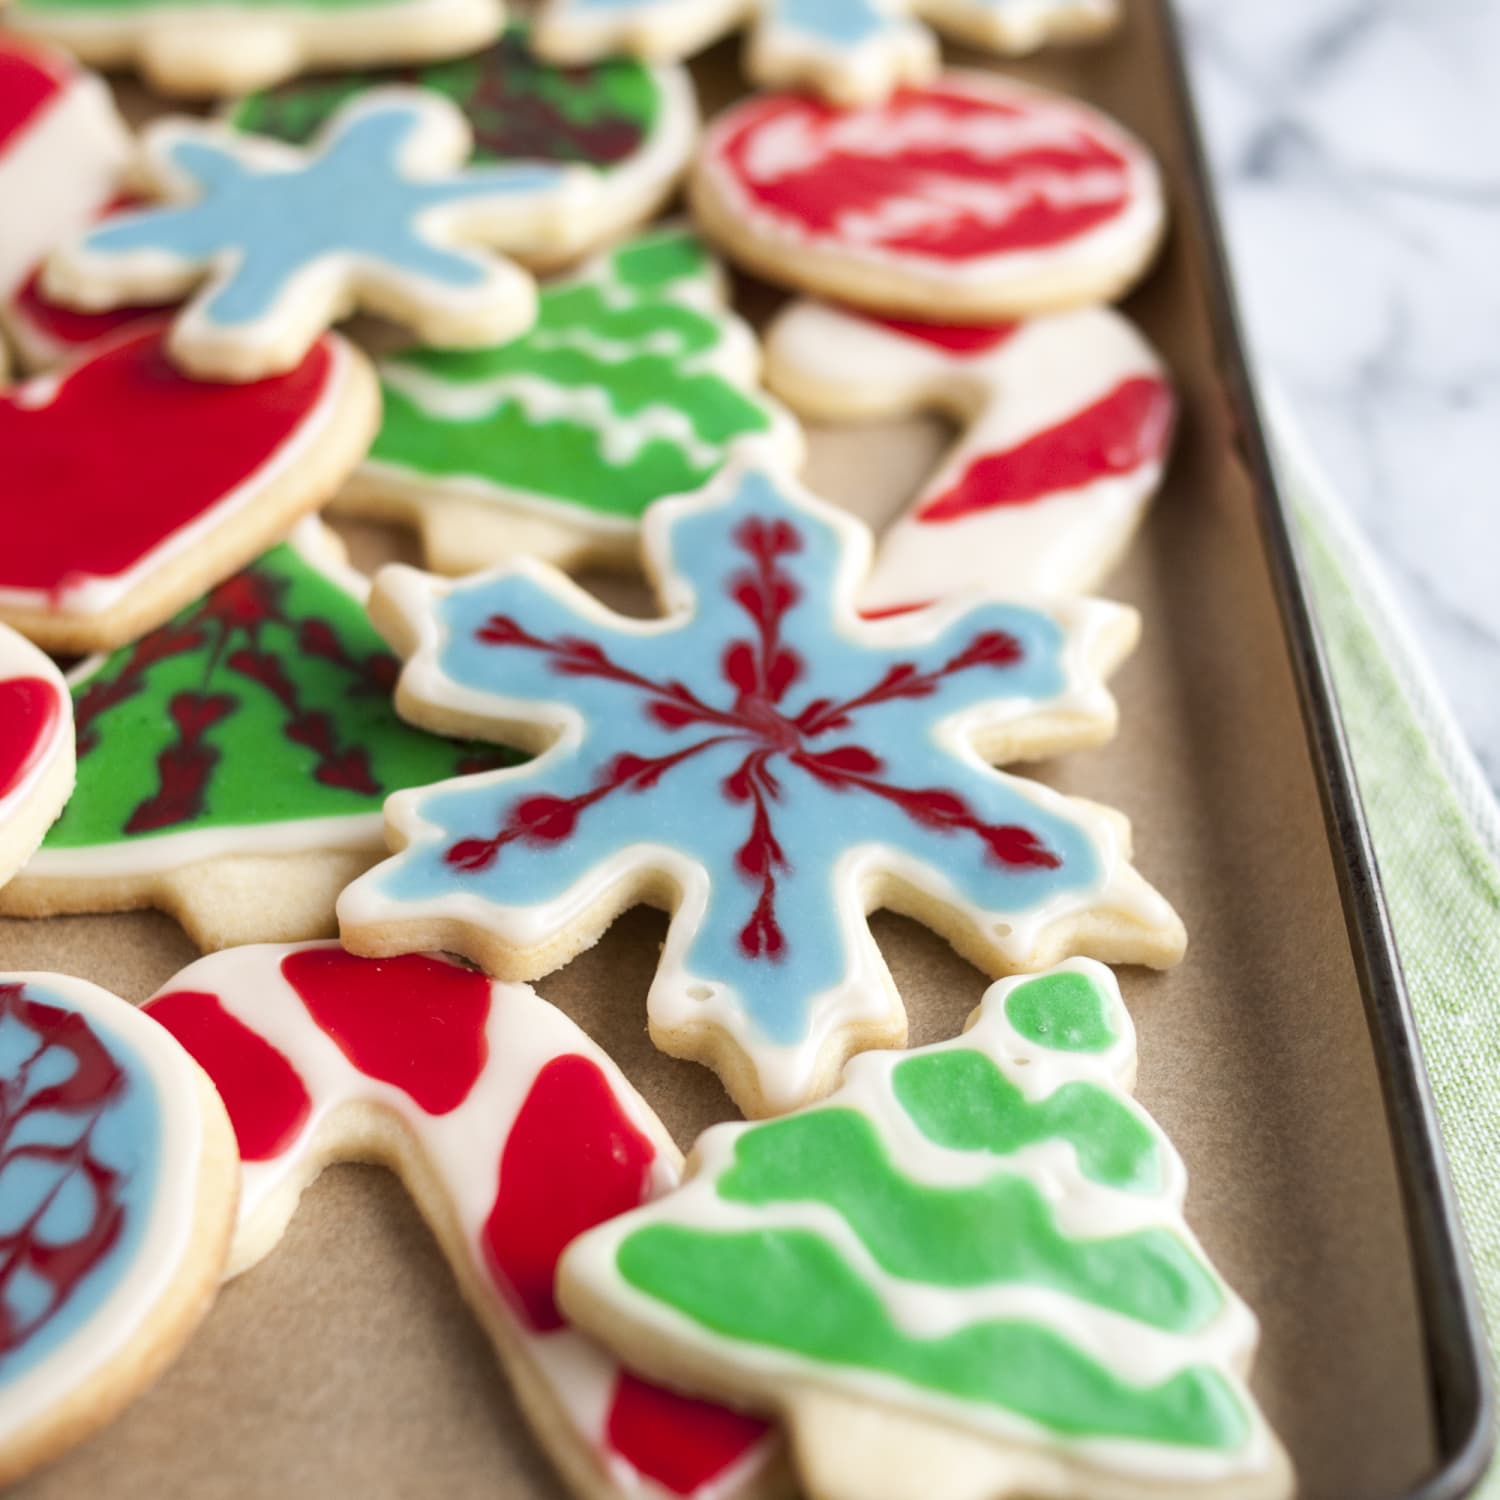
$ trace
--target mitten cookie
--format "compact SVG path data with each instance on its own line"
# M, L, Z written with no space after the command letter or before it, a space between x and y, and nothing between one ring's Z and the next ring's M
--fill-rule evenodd
M313 520L285 543L135 644L82 665L72 680L79 741L79 785L65 813L20 877L0 892L0 911L25 917L158 906L178 919L200 948L330 935L336 893L383 851L381 803L391 791L511 761L492 749L454 744L412 729L396 717L390 696L399 669L364 616L365 580L344 565L336 542Z
M582 1236L562 1258L558 1287L565 1312L667 1382L782 1416L789 1423L800 1477L811 1500L1031 1500L1039 1495L1065 1500L1280 1500L1293 1492L1289 1463L1244 1383L1258 1333L1251 1313L1218 1276L1183 1221L1183 1165L1160 1129L1128 1096L1135 1068L1133 1031L1113 978L1102 966L1078 960L1045 976L994 985L965 1036L906 1054L884 1052L857 1057L826 1104L764 1125L718 1125L698 1141L683 1188Z
M494 984L473 971L425 955L378 961L355 958L331 945L242 948L199 961L179 974L144 1008L195 1056L224 1094L243 1158L241 1203L230 1274L243 1272L275 1248L307 1186L333 1161L377 1162L396 1170L427 1220L545 1449L579 1495L595 1500L669 1494L691 1500L743 1500L766 1492L777 1445L760 1422L643 1382L559 1316L552 1292L556 1257L576 1234L676 1185L681 1158L663 1127L611 1060L568 1019L524 987Z
M418 528L429 565L444 573L466 573L526 552L567 567L632 564L638 555L640 516L653 500L699 487L716 473L733 442L754 435L764 439L769 455L791 465L801 457L800 433L784 411L755 388L760 356L753 334L727 307L722 272L691 231L672 227L648 232L608 253L577 278L544 289L536 327L513 342L477 351L409 350L380 363L384 418L368 458L337 497L340 508L407 522Z
M320 340L292 371L251 385L213 385L186 378L167 361L157 329L130 334L57 374L35 378L0 394L0 443L7 499L6 544L0 548L0 618L48 649L70 653L111 648L148 632L189 601L242 566L328 498L365 453L379 416L378 395L369 362L353 346L336 337Z
M36 850L48 828L54 823L73 789L75 760L72 704L64 679L50 659L6 627L0 625L0 886L4 885Z
M959 420L964 433L903 517L884 533L861 603L873 612L971 591L1037 596L1077 593L1096 586L1129 544L1160 482L1173 422L1174 398L1159 358L1125 318L1107 309L1088 309L988 327L887 320L804 300L783 311L767 333L767 381L798 413L814 420L883 419L932 409Z
M690 197L700 225L733 259L774 282L880 312L935 321L988 323L1115 299L1146 271L1162 234L1165 206L1157 167L1145 147L1104 114L1080 102L991 74L948 72L924 88L901 91L883 104L842 111L801 94L781 93L753 97L728 109L710 125L694 167Z
M1116 961L1172 964L1185 943L1176 914L1130 865L1128 826L1119 814L993 770L989 764L1097 743L1112 731L1115 711L1101 680L1134 643L1132 611L1080 600L1038 610L986 600L862 622L853 602L869 565L870 535L860 523L804 494L784 474L736 462L703 492L653 505L645 519L642 557L667 613L649 622L615 615L556 571L528 559L455 583L397 567L378 575L370 611L406 663L396 697L402 714L440 732L480 734L542 752L530 765L394 797L385 804L393 858L351 885L339 900L341 930L350 948L375 955L434 948L463 953L504 978L540 977L592 944L623 909L647 901L675 914L647 1004L653 1038L666 1052L709 1063L746 1114L776 1113L827 1091L850 1052L904 1041L905 1013L864 914L888 906L926 921L980 967L996 974L1041 966L1079 948Z
M112 1419L172 1361L211 1302L225 1262L236 1203L237 1159L229 1121L213 1087L168 1033L125 1001L85 981L53 974L0 974L0 1306L0 1484L9 1484Z

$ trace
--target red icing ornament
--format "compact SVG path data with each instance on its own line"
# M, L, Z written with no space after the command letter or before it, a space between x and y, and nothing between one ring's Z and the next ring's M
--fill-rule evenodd
M150 1000L143 1009L175 1036L211 1078L224 1102L236 1135L241 1158L246 1161L266 1161L290 1148L311 1114L311 1100L299 1074L283 1054L230 1013L214 994L197 991L174 991Z
M501 1160L497 1196L482 1233L483 1254L495 1280L524 1322L539 1333L565 1326L552 1295L556 1264L564 1248L583 1231L641 1204L647 1193L655 1150L625 1114L598 1067L585 1057L570 1055L554 1058L540 1071L512 1126Z
M71 73L63 59L55 53L29 47L12 37L6 37L0 43L0 153L12 147L16 140L63 91L71 80Z
M490 984L484 974L420 954L377 960L356 957L338 948L314 948L289 953L281 962L281 973L303 1001L315 1021L362 1074L403 1090L422 1111L438 1117L462 1105L481 1075L489 1056L485 1028L490 1006Z
M214 384L186 378L165 359L156 330L121 341L57 377L42 377L0 394L0 451L5 454L7 494L15 499L6 517L6 546L0 550L0 587L44 591L56 597L86 577L112 578L130 570L175 533L213 510L297 437L318 412L335 369L332 347L323 341L290 373L249 384Z
M19 677L0 682L0 800L14 791L39 762L56 734L62 715L62 707L55 687L43 678Z
M956 520L997 506L1029 503L1113 475L1125 474L1164 455L1173 422L1174 402L1170 388L1161 380L1142 376L1125 379L1105 396L1056 425L1033 434L1014 448L977 457L953 486L927 503L918 514L919 521L933 523Z

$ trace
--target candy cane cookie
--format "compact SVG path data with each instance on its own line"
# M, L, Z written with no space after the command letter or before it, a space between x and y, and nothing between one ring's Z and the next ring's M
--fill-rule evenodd
M561 1318L552 1296L554 1264L574 1235L676 1186L681 1158L665 1129L607 1055L563 1015L525 987L501 984L445 960L419 955L380 961L355 958L333 944L244 947L201 960L180 973L144 1007L201 1063L225 1099L242 1157L241 1203L228 1274L245 1271L275 1248L307 1186L333 1161L377 1162L396 1170L440 1243L463 1293L485 1330L541 1443L579 1496L743 1500L781 1482L775 1442L761 1423L643 1382Z
M1074 594L1094 588L1129 544L1161 480L1176 404L1164 368L1151 347L1125 318L1109 309L1087 309L994 326L961 326L885 320L811 301L800 301L778 316L767 335L767 382L800 414L815 421L874 420L933 410L957 419L965 430L908 510L883 536L861 602L876 613L976 589L1016 596Z

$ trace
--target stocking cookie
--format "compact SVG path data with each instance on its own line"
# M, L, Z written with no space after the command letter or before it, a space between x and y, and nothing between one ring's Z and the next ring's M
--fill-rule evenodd
M0 225L0 298L6 297L46 252L85 224L113 194L132 147L104 81L79 69L64 53L13 36L0 34Z
M767 380L798 413L815 420L882 419L931 409L958 419L966 431L904 516L883 535L862 603L875 612L973 591L1028 597L1078 593L1096 585L1129 544L1161 479L1175 404L1160 360L1127 320L1108 309L1088 309L988 327L887 321L804 300L783 311L767 334Z
M908 1053L870 1053L851 1062L842 1087L822 1105L761 1125L718 1125L698 1141L683 1188L583 1235L563 1256L558 1287L565 1312L664 1380L786 1418L805 1490L820 1500L923 1500L936 1494L974 1500L1143 1500L1147 1496L1281 1500L1294 1490L1289 1463L1243 1381L1258 1336L1253 1316L1216 1273L1182 1219L1185 1172L1166 1136L1128 1095L1135 1066L1133 1028L1108 969L1078 960L1045 976L992 986L966 1036Z
M78 729L79 785L61 820L21 876L0 892L0 911L27 917L156 906L176 917L201 948L329 935L337 891L380 856L382 801L390 791L508 762L513 757L436 739L398 720L390 699L398 669L364 615L365 581L342 563L336 544L317 523L309 520L286 542L139 642L81 666L71 686Z
M1009 55L1028 52L1052 40L1075 40L1107 32L1117 22L1117 0L825 0L809 4L802 0L545 0L536 31L539 50L558 61L587 61L625 50L647 57L684 57L705 47L733 29L750 26L746 70L758 84L812 89L838 105L878 102L900 84L926 82L938 71L938 44L922 19L958 40Z
M0 886L4 885L36 850L43 836L61 812L74 784L74 736L72 706L65 681L50 659L6 627L0 625Z
M224 1263L235 1211L237 1162L231 1128L216 1093L191 1059L163 1029L123 1000L85 981L52 974L0 974L0 1262L0 1484L9 1484L111 1420L171 1362L211 1303Z
M903 90L882 104L842 111L803 94L779 93L750 98L721 114L710 127L694 167L691 201L700 224L731 256L772 281L884 313L939 321L988 323L1115 299L1133 286L1152 260L1164 225L1163 196L1155 163L1142 145L1106 116L1082 103L990 74L948 72L924 88Z
M558 1316L552 1288L556 1257L576 1234L676 1185L681 1158L663 1127L611 1060L562 1014L524 987L495 984L473 971L424 955L377 961L356 958L332 945L242 948L198 961L144 1007L196 1057L223 1093L243 1156L240 1211L230 1271L243 1272L275 1248L307 1186L333 1161L375 1161L396 1170L427 1219L546 1451L576 1492L588 1500L670 1495L695 1500L738 1500L762 1492L776 1444L760 1422L643 1382Z
M369 90L339 108L307 149L184 118L160 120L144 133L141 170L152 191L171 202L112 218L49 257L41 285L48 296L86 310L190 296L173 323L168 347L183 366L204 379L249 380L294 366L324 329L357 306L393 318L430 342L467 346L487 344L523 331L535 316L535 287L528 273L492 251L516 248L576 253L594 240L595 181L582 167L512 162L465 169L472 133L456 106L430 89L394 87Z
M181 376L165 357L159 329L132 334L58 374L34 378L0 395L0 441L7 499L6 544L0 551L0 618L50 649L71 653L110 648L148 632L190 600L239 568L328 498L364 454L378 419L378 395L368 361L337 336L320 340L293 371L250 385L212 385Z
M402 714L439 731L483 734L544 752L530 765L394 797L385 806L394 858L351 885L339 900L340 928L349 947L372 955L433 948L463 953L505 979L544 975L593 943L620 911L645 900L674 913L648 1004L652 1037L666 1052L709 1063L746 1114L776 1113L827 1091L850 1052L904 1041L905 1013L864 915L891 906L929 923L981 968L998 973L1039 966L1080 947L1119 962L1173 963L1185 942L1178 918L1128 863L1128 828L1121 815L995 771L987 764L1097 742L1113 730L1113 705L1101 681L1135 639L1131 611L1079 600L1044 611L989 601L861 622L853 602L869 563L869 532L771 470L734 462L706 491L653 505L644 522L643 555L667 617L645 622L616 615L547 566L525 559L457 583L396 567L381 571L372 596L372 618L407 661L397 692Z
M504 14L500 0L279 0L270 6L253 0L16 0L7 13L7 25L58 43L89 64L105 68L136 67L157 92L175 95L232 95L267 86L302 71L323 67L362 67L464 55L485 46L499 34Z
M682 228L648 232L603 257L579 278L544 289L536 327L515 341L483 351L406 351L380 364L384 417L369 457L339 496L340 507L412 523L420 531L429 565L444 573L466 573L525 551L568 568L590 563L631 564L638 555L640 517L651 501L700 487L722 465L731 443L758 434L772 455L791 465L800 457L800 434L782 409L755 389L760 354L750 329L725 306L722 274L697 237Z

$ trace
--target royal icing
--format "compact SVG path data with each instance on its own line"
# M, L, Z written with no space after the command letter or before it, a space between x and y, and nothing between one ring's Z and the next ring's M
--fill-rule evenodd
M379 851L382 801L391 791L513 761L502 751L441 740L397 719L390 697L399 669L364 614L365 581L341 563L320 524L308 520L292 538L136 643L82 664L71 681L78 732L79 783L67 809L7 897L21 903L45 885L51 910L90 909L86 892L68 905L70 882L151 877L236 854L284 855L317 850Z
M199 375L243 380L288 367L299 360L318 334L355 303L401 320L435 343L482 344L523 331L535 315L535 285L516 264L477 246L540 249L558 238L571 239L591 213L596 178L582 168L526 161L465 168L472 135L457 106L429 88L393 87L366 90L335 112L309 149L237 133L226 124L172 118L155 123L143 136L144 170L169 205L114 216L50 257L41 283L47 295L87 310L193 294L173 323L170 348Z
M144 1008L191 1052L221 1090L243 1157L239 1222L230 1273L247 1270L278 1241L303 1191L329 1161L368 1159L339 1121L349 1105L378 1109L400 1127L401 1139L388 1163L402 1174L433 1222L462 1290L518 1384L541 1387L536 1429L566 1474L576 1473L583 1453L590 1494L727 1500L755 1483L774 1445L761 1423L643 1382L561 1319L552 1296L553 1267L564 1246L578 1233L676 1185L680 1157L662 1126L610 1059L564 1016L524 987L495 984L472 970L420 954L376 962L324 945L246 947L201 960L181 973Z
M868 907L890 904L924 918L985 968L1006 973L1094 943L1119 960L1174 961L1183 940L1175 914L1130 866L1120 817L989 768L975 747L998 759L1096 741L1110 727L1113 706L1099 679L1132 639L1134 617L1114 606L1076 600L1045 611L989 601L861 622L852 602L869 563L869 532L771 470L737 461L703 492L654 505L644 521L644 558L668 615L648 622L615 615L553 570L526 559L462 582L391 567L379 575L371 610L410 657L400 684L406 710L434 721L491 722L494 736L546 752L527 766L393 797L385 808L397 855L347 888L338 905L343 935L356 950L391 952L421 932L508 975L551 967L596 939L617 910L644 898L675 912L648 1004L653 1035L666 1050L711 1062L746 1113L785 1109L827 1086L857 1037L900 1044L905 1014L864 918Z
M1161 480L1174 415L1174 399L1160 360L1127 320L1108 309L1089 309L989 327L887 321L804 300L783 311L767 334L767 380L797 411L811 418L884 418L932 409L959 418L966 430L909 509L883 536L862 602L869 610L891 609L971 590L1026 597L1076 593L1094 587L1128 544Z
M318 342L294 370L250 386L203 383L181 375L166 358L158 329L130 335L56 375L38 376L0 395L0 450L4 455L7 494L16 498L6 517L6 545L0 549L0 618L24 622L29 633L69 644L97 618L150 590L163 572L257 506L268 491L282 492L336 424L352 380L369 377L352 348L335 337ZM307 509L324 497L315 488L307 494ZM168 597L158 619L181 601Z
M79 70L66 55L10 35L0 34L0 225L0 299L8 296L45 252L84 225L115 190L117 179L130 154L130 138L101 79Z
M882 104L842 111L802 94L780 93L749 98L718 117L708 131L695 171L696 205L717 239L769 277L881 310L961 321L989 321L1104 299L1122 292L1143 268L1159 236L1164 206L1159 176L1148 152L1110 118L1079 102L990 74L950 72L924 88L903 90Z
M537 40L540 51L561 61L584 61L624 50L651 56L684 56L697 51L739 26L751 25L747 71L760 85L810 86L841 105L880 99L900 83L924 81L937 70L938 50L934 36L913 17L921 17L954 37L1007 54L1030 51L1055 37L1065 38L1106 30L1115 18L1116 0L726 0L546 0L538 19Z
M72 707L64 680L50 659L6 627L0 625L0 885L4 884L34 851L48 825L58 816L73 785L74 737Z
M612 1343L657 1354L649 1362L791 1419L799 1448L816 1446L820 1433L798 1419L799 1398L824 1390L995 1443L993 1489L970 1449L963 1493L1145 1494L1151 1482L1234 1486L1237 1496L1290 1494L1287 1462L1241 1378L1257 1342L1255 1319L1215 1272L1181 1218L1186 1175L1168 1139L1127 1093L1134 1073L1134 1032L1112 975L1101 965L1078 959L1042 976L993 985L965 1036L908 1053L866 1053L849 1064L842 1087L821 1105L766 1124L715 1126L696 1145L684 1187L586 1234L564 1255L559 1282L565 1308ZM906 1486L882 1485L881 1494L939 1495L949 1489L941 1469L908 1467ZM818 1493L860 1494L857 1485Z
M380 365L384 417L369 457L339 497L350 509L388 513L418 524L430 563L442 572L466 573L525 550L568 567L587 561L634 561L640 516L653 500L700 487L717 471L734 441L758 434L781 461L794 464L800 454L799 433L781 409L755 390L759 352L749 329L724 306L722 275L696 235L682 228L641 235L602 258L579 277L544 289L537 325L520 339L482 351L406 351Z
M6 1480L118 1409L113 1402L84 1417L64 1404L126 1353L185 1271L197 1226L204 1129L194 1065L165 1032L126 1002L84 981L51 974L0 974L0 1244L0 1477Z

